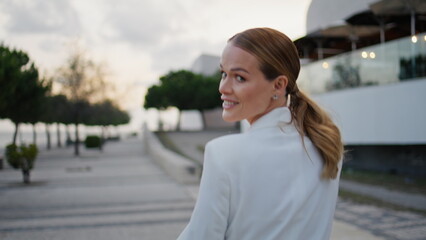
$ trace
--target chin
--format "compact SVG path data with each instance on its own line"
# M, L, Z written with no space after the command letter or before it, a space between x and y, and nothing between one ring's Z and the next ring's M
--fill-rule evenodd
M232 116L231 116L228 114L225 113L225 111L222 115L222 117L225 122L229 122L231 123L241 121L242 119Z

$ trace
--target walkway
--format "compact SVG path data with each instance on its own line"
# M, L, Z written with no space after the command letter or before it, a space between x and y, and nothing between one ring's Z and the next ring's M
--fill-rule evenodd
M82 157L73 157L72 149L55 149L49 152L43 151L36 163L36 167L32 174L33 183L29 186L22 185L21 173L9 168L0 171L0 240L49 239L73 240L77 239L88 240L138 239L157 240L174 240L189 220L199 186L184 186L177 183L162 171L149 156L144 154L141 139L130 139L119 142L108 143L103 152L82 149ZM399 212L339 201L334 224L332 240L381 240L388 239L417 240L424 239L426 222L425 217L405 212Z
M135 239L160 240L175 239L189 220L194 203L193 199L188 195L185 188L174 181L155 165L151 159L143 153L141 140L136 139L108 143L102 153L96 150L88 151L82 148L81 157L73 157L72 148L66 149L56 149L49 152L42 152L36 163L36 167L32 174L33 183L29 186L21 185L21 173L9 168L0 171L0 239L5 240L49 239L74 240L115 240L120 239L131 240Z

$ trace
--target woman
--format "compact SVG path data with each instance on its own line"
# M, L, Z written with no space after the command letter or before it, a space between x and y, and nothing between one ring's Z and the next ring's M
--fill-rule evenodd
M222 54L221 63L222 77L219 90L222 95L224 120L233 122L245 119L251 124L250 129L246 133L224 136L211 141L206 145L204 167L198 199L189 224L181 234L178 240L276 240L281 239L298 240L324 240L329 239L337 197L339 172L343 149L339 130L323 110L298 89L296 82L300 68L300 64L297 49L289 38L281 32L267 28L256 28L239 33L230 39Z

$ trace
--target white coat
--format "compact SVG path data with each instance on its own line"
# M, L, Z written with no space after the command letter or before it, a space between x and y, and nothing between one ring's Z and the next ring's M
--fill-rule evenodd
M305 149L302 143L301 138L294 125L289 123L291 118L289 108L283 107L273 110L256 121L246 133L225 136L212 140L206 145L203 174L201 180L199 194L190 222L178 238L180 240L329 240L336 203L338 190L338 178L334 180L320 179L323 166L322 158L309 139L305 138Z

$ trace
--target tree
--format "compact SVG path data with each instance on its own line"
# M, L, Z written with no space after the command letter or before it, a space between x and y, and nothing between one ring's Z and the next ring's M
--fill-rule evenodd
M62 90L65 96L67 96L73 107L72 121L75 126L75 141L74 145L75 149L74 154L79 156L79 125L81 122L83 116L83 112L90 102L93 102L98 100L105 96L106 86L107 86L104 74L101 66L88 59L81 51L75 51L70 57L66 65L59 70L59 76L58 81L62 86Z
M56 123L57 139L57 147L61 147L62 145L61 141L60 128L60 123L66 124L65 125L70 123L68 119L70 118L69 116L71 111L69 102L65 95L58 94L60 95L53 95L51 101L52 101L52 105L54 116L52 121Z
M145 109L154 108L158 110L159 110L160 115L158 121L158 127L161 132L163 130L163 126L161 118L161 111L167 109L170 105L168 101L169 101L166 94L164 92L163 94L163 89L162 87L157 85L152 85L148 90L146 95L145 96L144 107Z
M101 136L102 140L105 139L105 134L107 126L116 126L124 124L127 124L130 120L128 113L123 111L118 107L110 100L105 100L103 102L91 105L89 109L90 114L85 117L84 123L85 125L94 126L101 126L102 131L101 132Z
M155 108L161 110L171 106L176 107L179 111L177 129L179 130L180 125L181 111L186 110L198 110L202 114L203 124L205 128L205 120L204 111L210 109L220 106L221 102L218 88L220 76L216 74L212 76L204 76L184 70L172 71L160 78L160 84L152 86L149 88L145 98L144 109Z
M167 102L169 106L174 106L179 110L178 119L177 130L180 130L181 116L181 112L184 110L191 110L195 109L194 95L198 92L201 85L202 76L191 72L186 70L181 70L177 71L172 71L165 75L160 78L160 85L162 89L162 93L168 98Z
M51 136L49 126L55 122L56 114L56 110L54 104L54 97L52 96L46 96L44 100L44 104L43 113L41 117L41 121L45 124L45 128L47 144L47 149L50 150L51 148Z
M219 71L218 73L211 76L205 76L202 78L201 85L195 95L193 101L195 106L193 107L201 113L203 124L203 128L207 127L206 126L205 110L213 109L221 106L222 102L219 91L218 90L219 86L219 82L221 78Z
M34 123L38 122L41 115L41 109L45 95L49 88L49 85L39 79L38 71L34 64L30 60L28 56L25 52L17 50L11 50L3 45L0 45L0 83L2 87L2 90L0 94L0 118L8 118L15 124L15 128L12 143L15 144L20 123Z

